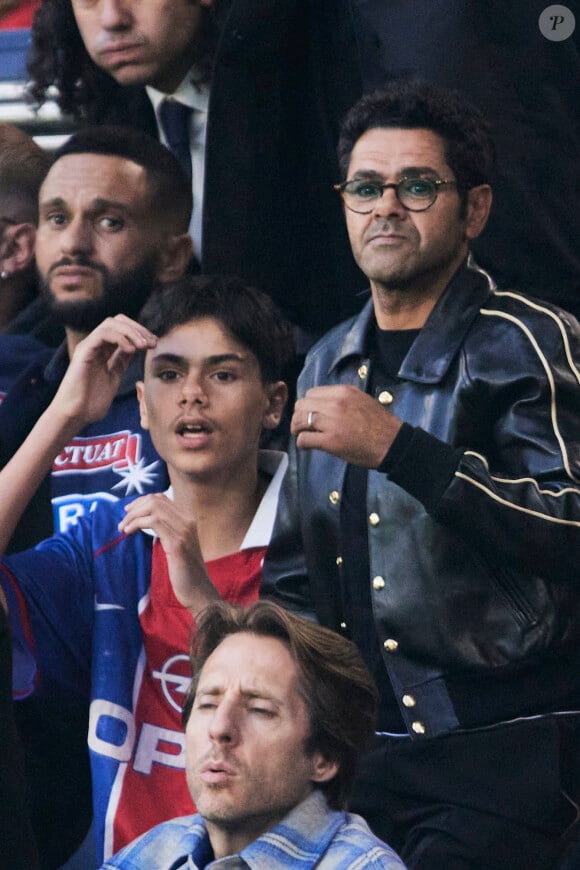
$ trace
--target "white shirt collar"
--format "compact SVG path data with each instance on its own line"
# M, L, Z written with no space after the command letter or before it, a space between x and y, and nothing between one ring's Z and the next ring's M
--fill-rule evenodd
M272 476L240 548L240 551L255 547L268 546L270 541L275 520L280 489L288 464L287 454L281 451L267 450L260 450L258 457L258 469ZM169 499L173 501L173 490L170 486L164 493ZM144 529L143 533L156 537L152 529Z
M196 84L190 71L172 94L167 94L156 89L151 86L146 86L146 91L153 106L157 118L161 102L168 97L176 100L186 105L199 112L207 113L209 97L209 88L207 84Z

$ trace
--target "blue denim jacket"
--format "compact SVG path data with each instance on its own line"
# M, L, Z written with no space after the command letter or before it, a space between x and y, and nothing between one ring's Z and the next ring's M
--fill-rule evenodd
M310 870L315 867L319 870L379 870L406 870L404 865L394 851L373 835L366 823L360 816L330 810L321 791L316 790L287 815L284 820L249 845L238 854L215 860L203 819L198 815L183 817L160 824L130 844L106 862L100 870L177 870L182 867L191 870L238 870Z

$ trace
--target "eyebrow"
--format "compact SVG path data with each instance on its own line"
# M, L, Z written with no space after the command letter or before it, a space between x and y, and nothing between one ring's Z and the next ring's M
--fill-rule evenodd
M242 698L249 700L254 700L259 699L270 702L280 707L281 701L271 694L264 690L243 690L239 693ZM196 696L216 696L224 694L224 689L219 686L210 686L206 687L197 688Z
M125 203L100 197L91 200L91 210L97 212L113 208L128 213L132 212L129 205ZM69 208L68 203L61 197L54 197L40 202L40 209L54 207Z
M405 166L396 174L400 177L405 177L413 175L433 175L438 177L442 174L437 170L430 166ZM360 169L352 176L353 180L365 179L381 181L381 183L385 176L373 170L368 170Z
M228 362L233 362L242 363L246 361L247 357L241 354L235 353L229 353L225 354L220 354L212 355L203 359L203 364L212 366L222 364ZM160 363L164 364L185 365L189 362L187 358L181 355L168 353L162 353L152 358L152 364Z

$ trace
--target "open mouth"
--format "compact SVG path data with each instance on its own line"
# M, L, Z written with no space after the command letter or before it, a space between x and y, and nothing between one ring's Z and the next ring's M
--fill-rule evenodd
M220 784L228 781L235 776L235 772L231 767L224 763L215 762L215 763L205 765L202 769L201 774L202 778L209 784Z
M206 421L200 420L182 420L177 423L175 431L179 440L184 447L199 448L203 448L208 445L213 429Z
M196 435L208 433L210 430L208 425L204 423L184 423L179 424L177 428L178 434L187 436L188 435Z

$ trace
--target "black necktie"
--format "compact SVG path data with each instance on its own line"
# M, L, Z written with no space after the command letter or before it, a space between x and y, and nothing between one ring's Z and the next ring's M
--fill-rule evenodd
M175 100L165 98L160 105L159 114L161 124L170 150L179 161L191 181L192 171L189 132L190 119L193 109Z

